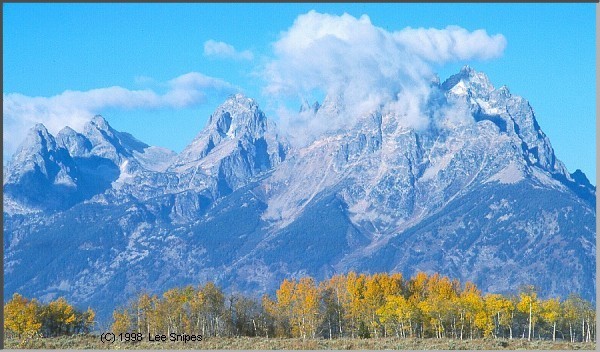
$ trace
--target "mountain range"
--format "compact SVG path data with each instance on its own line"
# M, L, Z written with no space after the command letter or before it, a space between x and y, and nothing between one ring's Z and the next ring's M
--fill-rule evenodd
M310 275L320 280L344 272L400 272L409 277L418 271L436 272L477 284L484 292L515 293L523 284L534 284L543 295L564 297L573 291L595 302L596 272L596 189L579 169L571 174L557 157L526 99L512 94L505 85L496 89L485 75L467 66L444 82L433 82L428 109L432 122L424 129L408 128L399 114L379 110L364 115L345 128L330 130L304 145L291 144L253 100L239 93L228 98L212 115L193 141L180 153L145 144L127 133L114 130L102 116L94 116L79 133L67 126L54 136L41 124L35 125L4 169L4 234L5 300L15 292L46 301L62 296L78 305L95 307L101 318L108 319L113 309L143 290L158 293L175 286L214 281L230 292L273 293L282 279ZM328 97L321 103L303 106L301 111L321 120L345 113L344 99ZM469 119L436 118L448 106L466 106Z

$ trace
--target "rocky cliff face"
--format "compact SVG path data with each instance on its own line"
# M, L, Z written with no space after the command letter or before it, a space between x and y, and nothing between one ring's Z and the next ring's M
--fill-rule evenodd
M66 209L81 199L78 195L78 181L80 173L73 159L65 148L61 147L43 125L38 124L32 128L24 141L14 155L7 167L9 172L5 173L4 182L4 196L9 201L5 203L5 208L10 212L32 212L42 209L55 210Z
M113 130L101 116L92 119L81 134L66 127L54 137L40 124L33 129L5 170L4 197L5 298L16 292L46 300L62 295L79 304L105 308L99 314L107 319L115 304L123 303L141 289L159 292L173 286L213 280L231 290L271 292L282 278L311 275L321 279L343 271L397 271L409 276L420 270L434 271L477 283L485 292L512 292L522 284L533 284L549 295L565 296L573 291L595 300L595 188L579 170L571 175L557 158L526 99L512 95L506 87L494 88L485 75L467 67L441 84L435 83L429 104L429 124L421 129L407 128L402 117L392 112L372 111L345 128L331 130L302 147L291 147L252 99L235 94L217 108L197 137L179 154L145 144L125 133ZM302 111L317 118L338 116L345 113L343 97L329 97L321 104L304 104Z
M254 100L248 98L240 94L231 97L212 114L207 125L195 138L175 159L168 169L169 172L178 173L180 181L179 189L192 188L196 189L209 187L213 196L217 197L228 194L232 191L246 184L250 179L275 167L285 160L288 146L278 135L273 122L267 119Z

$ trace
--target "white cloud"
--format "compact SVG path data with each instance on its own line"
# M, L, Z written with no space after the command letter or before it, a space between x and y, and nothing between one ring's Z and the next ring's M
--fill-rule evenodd
M440 107L433 112L433 121L436 127L441 129L446 128L451 129L472 123L474 119L470 111L467 101L462 99L457 99L450 104Z
M161 109L178 109L196 106L205 102L208 93L212 94L231 93L239 89L224 81L195 72L191 72L175 78L163 84L167 91L161 94L149 89L139 90L131 90L117 86L94 89L86 91L74 91L68 90L58 95L50 97L31 97L16 93L3 94L3 135L4 159L12 155L31 127L37 123L43 123L51 133L55 134L65 126L69 126L76 130L81 130L86 122L93 116L101 113L107 109L121 109L125 110L144 109L148 110Z
M481 29L470 32L463 28L455 26L449 26L444 29L428 28L430 29L418 28L419 29L406 28L393 34L395 40L399 43L405 46L408 50L429 61L442 63L448 61L474 59L491 59L501 56L506 46L506 39L500 33L490 37L486 31Z
M213 40L209 40L204 43L204 55L208 57L225 58L229 59L242 60L251 60L255 57L249 50L245 50L239 53L232 45L222 42L218 42Z
M398 115L407 126L413 128L424 128L428 126L430 118L424 107L431 93L431 83L435 78L431 65L460 60L488 59L500 56L507 42L502 35L489 36L484 30L468 31L460 27L452 26L442 29L407 28L393 32L373 25L367 14L357 18L347 14L337 16L311 11L298 17L290 28L281 34L279 40L273 44L274 58L267 63L262 72L267 84L263 92L267 96L303 97L314 95L315 90L326 95L343 97L346 112L336 117L328 115L322 123L298 123L292 120L306 121L306 117L288 112L283 117L283 127L305 125L304 133L322 133L307 126L326 124L330 130L349 125L358 117L378 109Z
M225 81L207 76L197 72L191 72L175 78L168 82L169 91L162 96L162 103L166 106L176 108L183 108L195 105L204 102L206 98L206 92L209 91L214 93L225 92L231 92L239 90Z

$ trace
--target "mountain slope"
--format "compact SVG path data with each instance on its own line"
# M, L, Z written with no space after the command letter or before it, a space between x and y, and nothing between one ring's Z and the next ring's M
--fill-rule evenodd
M351 270L371 272L395 271L410 275L420 270L437 272L473 282L488 292L512 292L523 284L535 284L546 294L564 297L573 290L594 301L595 295L595 189L580 170L570 174L556 156L548 138L542 131L527 100L511 94L506 87L494 88L485 75L467 67L441 84L434 84L427 111L430 124L420 129L407 127L398 113L377 110L356 120L356 124L331 130L302 147L291 147L252 99L235 94L218 107L195 139L179 154L146 145L128 134L113 130L103 118L95 116L80 134L66 127L55 138L42 127L36 125L5 171L4 198L5 298L17 292L47 301L62 295L79 304L96 306L102 319L108 319L115 304L124 303L141 289L156 293L176 285L194 284L212 279L229 290L272 293L281 279L309 275L320 279ZM341 95L301 109L315 118L344 119L346 101Z

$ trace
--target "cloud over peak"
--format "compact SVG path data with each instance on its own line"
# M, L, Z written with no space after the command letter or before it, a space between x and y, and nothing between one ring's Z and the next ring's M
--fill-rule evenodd
M396 41L418 56L424 59L432 62L441 63L458 60L479 59L485 60L500 57L505 49L507 43L505 37L500 34L489 36L485 30L481 29L470 32L463 28L456 26L449 26L443 29L427 28L417 28L415 29L408 27L400 31L392 33Z
M121 109L125 110L142 109L146 110L167 109L178 109L196 106L205 102L208 95L233 93L239 89L222 80L207 76L197 72L190 72L172 79L160 85L167 89L162 93L158 93L151 89L133 90L117 86L80 91L67 90L60 94L49 97L32 97L17 93L3 94L3 109L4 123L3 142L5 159L13 153L24 138L29 128L38 123L42 123L54 134L64 127L69 126L77 130L81 130L84 124L93 116L101 113L107 109Z
M267 80L266 92L275 94L290 93L318 88L326 91L354 83L364 86L364 82L381 83L406 78L419 79L431 73L430 62L442 64L451 61L477 59L489 59L501 56L506 45L506 39L500 34L489 36L485 30L468 31L458 26L449 26L443 29L406 28L398 31L390 32L372 24L370 18L366 15L356 18L348 14L339 16L319 13L313 10L298 17L290 28L282 33L279 40L273 44L275 56L267 65L264 72Z
M396 31L389 31L373 24L367 14L357 18L345 13L340 16L311 11L297 17L291 27L284 31L273 45L274 57L264 66L263 75L266 81L264 92L267 96L307 97L319 92L324 95L342 97L346 113L323 122L332 129L351 124L353 119L378 110L400 115L408 128L425 128L430 122L424 107L428 102L431 91L431 82L435 80L433 66L460 60L484 60L501 56L506 45L506 39L500 34L489 36L485 30L470 31L453 25L442 29L406 28ZM297 126L293 119L307 119L291 112L284 114L283 126ZM308 129L302 133L309 134L314 132Z

